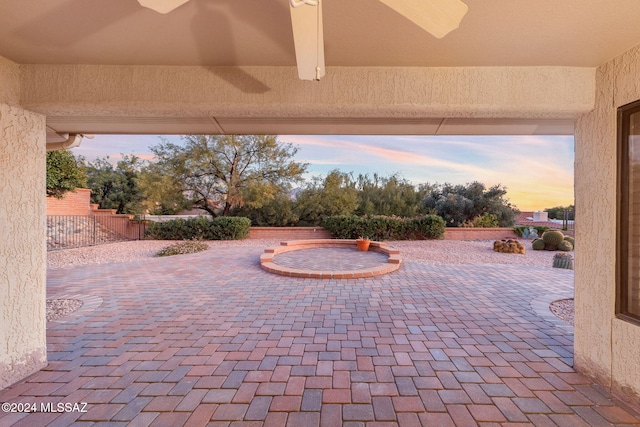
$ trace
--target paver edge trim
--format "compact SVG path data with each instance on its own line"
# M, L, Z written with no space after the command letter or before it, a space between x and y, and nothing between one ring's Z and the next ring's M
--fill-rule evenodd
M266 248L260 258L260 264L262 269L270 273L291 277L326 279L347 279L372 277L390 273L399 269L401 265L402 261L399 250L388 246L386 242L371 241L370 250L388 255L387 263L382 264L375 266L356 270L342 271L297 269L281 266L273 262L273 258L280 253L313 248L328 247L342 247L349 246L358 247L355 239L313 239L311 240L302 240L284 241L277 247Z

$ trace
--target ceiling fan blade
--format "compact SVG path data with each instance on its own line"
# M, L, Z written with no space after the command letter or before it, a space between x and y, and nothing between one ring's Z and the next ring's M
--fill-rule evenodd
M441 38L459 26L461 21L468 9L466 5L459 0L379 0L384 4L391 8L413 22L417 25L437 38Z
M190 0L137 0L141 6L149 8L159 13L164 14L170 12L180 6L189 1Z
M298 71L298 75L301 80L318 80L325 75L325 69L324 50L321 0L290 0L290 10L294 40L296 59Z

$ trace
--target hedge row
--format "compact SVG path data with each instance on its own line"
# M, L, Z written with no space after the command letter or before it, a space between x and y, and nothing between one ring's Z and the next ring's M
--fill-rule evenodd
M389 240L410 240L433 239L443 239L445 230L445 223L441 216L435 215L428 215L412 218L406 218L383 216L352 216L341 215L326 218L323 225L336 239L354 239L360 237L367 237L372 240L380 241Z
M249 233L251 222L248 218L242 217L217 217L212 219L202 216L201 217L185 219L179 219L163 222L149 222L146 234L150 238L160 240L191 240L195 239L204 240L238 240L246 238Z

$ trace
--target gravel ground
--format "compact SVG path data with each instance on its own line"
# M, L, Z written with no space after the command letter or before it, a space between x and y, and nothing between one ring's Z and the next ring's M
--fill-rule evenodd
M574 299L564 299L560 300L556 300L550 304L550 309L552 313L572 326L574 326Z
M517 264L547 267L552 267L555 252L547 251L535 251L531 249L529 241L523 241L526 249L526 254L509 254L494 252L493 247L493 240L471 241L426 240L422 241L402 241L390 242L390 245L399 249L404 260L414 260L437 264Z
M82 301L75 299L52 299L46 301L46 317L47 321L55 320L68 314L78 309L82 306Z
M439 240L426 240L422 241L400 241L388 242L392 246L400 249L403 259L438 264L518 264L551 267L555 252L530 250L530 243L524 243L527 248L526 254L504 254L493 251L493 241L461 241ZM82 265L91 265L115 262L129 262L154 257L159 250L170 245L176 241L165 241L145 240L106 244L89 247L51 251L47 255L47 267L54 269L72 267ZM255 246L262 248L279 245L280 239L253 239L240 241L207 241L208 247L243 246Z
M426 240L424 241L397 241L388 243L400 250L402 258L407 261L418 261L436 264L516 264L551 267L555 252L530 250L530 242L525 242L526 254L506 254L493 251L493 241L470 241ZM115 262L130 262L154 257L157 252L175 242L171 241L144 240L107 244L96 246L47 252L47 267L51 269L67 268L83 265L91 265ZM239 241L207 241L210 248L230 246L255 246L261 248L279 245L280 239L255 239ZM573 324L573 299L555 301L550 308L555 315L568 323ZM60 317L80 307L71 303L58 303L57 312L50 314Z

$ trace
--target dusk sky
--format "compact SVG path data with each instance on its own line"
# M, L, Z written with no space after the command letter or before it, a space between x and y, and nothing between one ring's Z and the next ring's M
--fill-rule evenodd
M573 204L574 190L573 172L574 156L574 140L572 136L372 136L284 135L278 137L279 141L290 143L299 148L295 160L308 163L308 176L322 176L332 169L338 169L344 172L378 174L385 176L397 173L414 184L425 183L443 183L464 184L474 181L479 181L489 186L501 184L507 188L507 199L522 211L533 211L556 206ZM84 139L81 146L72 150L77 155L83 155L88 161L107 156L116 161L124 154L134 154L146 160L154 159L149 147L162 142L158 135L97 135L92 139ZM164 136L170 140L179 144L180 136Z

